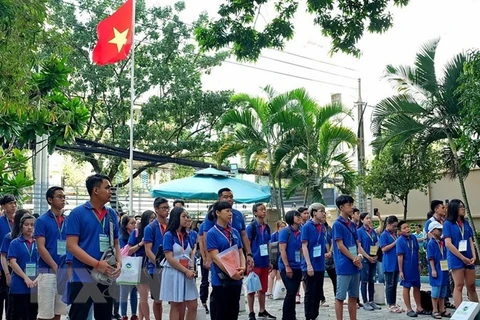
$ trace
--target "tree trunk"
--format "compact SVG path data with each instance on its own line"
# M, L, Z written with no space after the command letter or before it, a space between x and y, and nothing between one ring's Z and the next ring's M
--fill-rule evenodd
M477 237L477 231L471 214L470 207L468 201L464 180L466 178L461 171L459 159L457 153L457 149L455 143L451 137L449 137L448 140L453 156L455 166L458 172L458 178L462 195L463 200L469 221L472 227L474 235L474 241L476 249L476 253L477 257L480 257L480 244Z
M403 217L404 221L407 221L408 205L408 198L409 194L408 192L405 196L405 198L403 202L404 210Z
M280 208L279 215L280 213L280 219L278 220L283 220L285 216L285 212L284 208L283 197L282 187L281 180L281 173L279 173L278 178L278 184Z

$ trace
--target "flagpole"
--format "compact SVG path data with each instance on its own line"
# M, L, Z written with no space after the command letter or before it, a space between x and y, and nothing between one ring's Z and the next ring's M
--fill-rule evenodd
M131 95L130 118L130 141L129 166L129 212L130 216L133 216L133 165L134 135L134 102L135 96L134 77L135 55L135 46L134 42L135 34L135 0L132 0L133 4L132 15L132 39L131 62L131 84L130 91Z

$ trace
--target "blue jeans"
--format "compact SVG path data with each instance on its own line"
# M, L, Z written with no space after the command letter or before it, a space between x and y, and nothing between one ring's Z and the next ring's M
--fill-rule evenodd
M397 271L395 272L385 272L385 291L387 303L390 306L395 305L396 303L397 288L399 276L399 272Z
M375 280L379 283L385 283L385 278L383 270L383 263L381 262L377 262L376 267L376 275Z
M365 257L362 261L363 266L361 272L361 292L364 303L368 302L372 302L374 297L374 277L376 270L376 263L370 263ZM367 285L368 287L368 297L367 294Z
M120 285L120 300L121 316L127 316L127 308L128 296L130 293L130 300L131 314L133 315L137 315L138 293L136 286L132 285Z
M281 277L286 289L286 295L283 303L282 312L282 320L287 320L296 319L296 315L295 306L296 308L295 298L301 283L302 277L302 273L301 269L292 269L293 273L292 279L286 276L286 270L284 269L280 271Z

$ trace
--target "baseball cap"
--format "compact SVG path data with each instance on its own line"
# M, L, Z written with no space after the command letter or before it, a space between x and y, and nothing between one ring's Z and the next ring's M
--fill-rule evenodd
M428 228L428 232L430 232L434 230L435 229L443 229L443 225L436 221L434 221L430 223Z

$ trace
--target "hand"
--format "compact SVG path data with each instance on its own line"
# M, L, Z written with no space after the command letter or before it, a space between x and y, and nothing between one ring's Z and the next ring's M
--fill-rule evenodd
M476 257L472 257L474 258L470 259L470 264L468 265L474 265L475 263Z
M370 263L376 263L377 259L377 257L370 257L369 255L368 259Z
M314 276L314 271L313 266L308 266L307 268L307 272L308 276Z
M288 278L292 278L293 276L293 272L291 268L290 267L286 267L286 275Z
M58 272L58 265L55 263L53 268L52 268L55 274Z
M244 271L245 269L241 267L239 268L237 268L237 273L231 277L233 278L231 279L237 280L241 280L243 279Z
M9 273L10 274L6 274L6 282L7 286L11 287L10 286L11 282L11 274Z
M269 264L269 272L273 270L273 265L271 264Z
M357 268L359 270L363 267L362 262L360 259L355 259L354 262L354 264Z
M195 272L192 270L188 270L185 272L185 276L189 279L191 279L195 277Z
M115 269L111 268L114 270L112 271L107 271L107 274L111 277L115 279L119 277L120 275L122 266L121 263L117 262L117 265Z
M106 260L101 260L100 262L99 260L98 266L95 268L100 272L106 274L109 272L111 273L112 272L115 270L114 268L110 266Z
M436 270L432 270L432 276L433 278L437 278L438 275L437 274Z
M203 264L204 268L209 270L211 267L212 262L210 258L205 258L203 259L204 263Z
M464 264L469 265L471 264L471 259L469 259L463 256L462 259L461 259Z
M326 254L325 252L325 257L326 259L330 259L332 257L332 253L331 252L327 252Z
M144 246L144 242L142 239L142 241L138 243L139 248L140 247L143 247Z
M247 256L247 263L253 270L254 266L254 262L253 257L249 256Z
M400 273L400 276L401 280L405 280L404 274L402 270Z
M34 281L29 278L25 279L24 281L28 288L32 288L36 286L34 285L36 285Z

